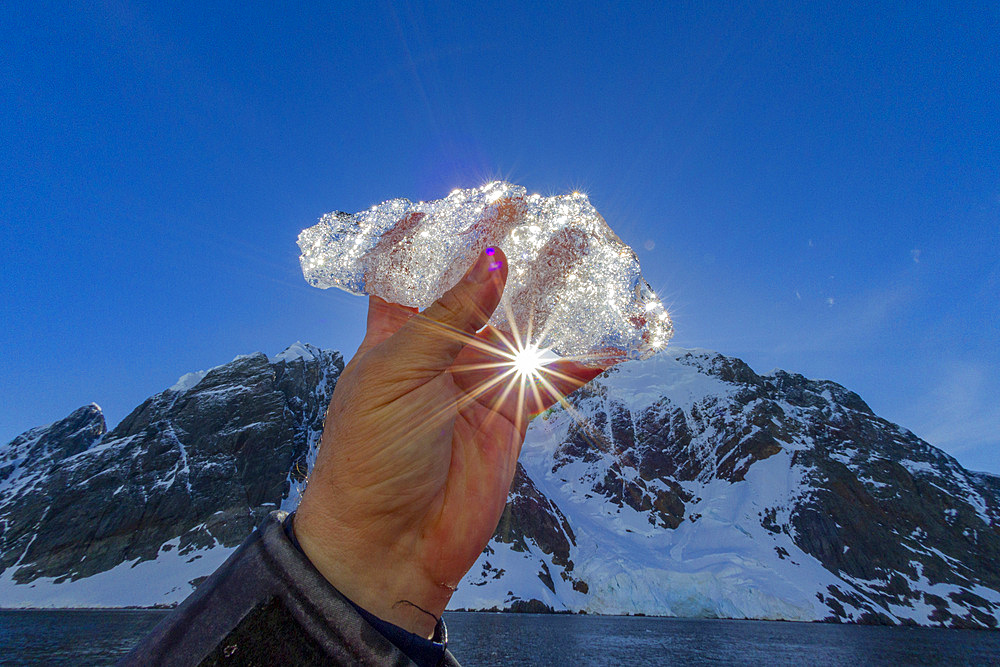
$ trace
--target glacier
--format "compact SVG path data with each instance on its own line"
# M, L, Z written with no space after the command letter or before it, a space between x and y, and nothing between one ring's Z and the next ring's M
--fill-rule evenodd
M566 520L565 538L573 546L560 554L559 541L536 530L534 539L496 534L451 601L459 609L504 609L521 600L536 600L555 611L773 620L945 624L961 627L996 627L1000 616L1000 587L988 566L970 564L966 541L981 534L970 529L949 539L932 524L909 539L892 532L875 550L913 554L914 559L896 571L876 567L868 577L852 573L851 550L873 549L859 538L844 538L845 565L836 566L811 546L816 537L804 517L830 493L828 467L846 454L858 482L893 500L879 468L894 458L885 448L901 447L920 464L901 457L902 464L930 487L947 488L950 507L934 519L945 524L966 520L984 531L995 531L1000 518L1000 494L975 483L979 478L905 430L873 416L857 396L832 383L805 381L782 371L759 377L743 364L710 351L671 348L647 361L621 364L572 397L572 410L554 409L531 423L520 459L526 477ZM670 430L665 440L678 450L674 458L647 465L647 460L661 454L639 442L643 419ZM646 499L664 491L682 499L681 515L664 524ZM873 447L841 435L828 443L816 431L844 430L855 418ZM756 387L779 387L796 383L788 398L770 399ZM594 428L583 448L568 448L583 422ZM876 520L878 512L870 510L856 520ZM937 546L930 545L927 531L937 532ZM878 552L859 555L878 562ZM979 545L993 554L996 543ZM919 511L908 505L903 516ZM514 504L520 489L512 489Z

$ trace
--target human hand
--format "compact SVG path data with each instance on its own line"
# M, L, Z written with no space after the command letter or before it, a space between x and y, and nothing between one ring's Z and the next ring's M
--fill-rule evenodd
M543 370L544 382L511 373L510 336L484 326L500 301L507 275L507 260L499 248L482 253L461 281L422 313L371 296L365 339L339 379L329 408L318 457L295 519L295 534L311 562L344 595L374 615L428 638L457 586L489 541L503 511L529 419L598 375L603 370L560 359Z

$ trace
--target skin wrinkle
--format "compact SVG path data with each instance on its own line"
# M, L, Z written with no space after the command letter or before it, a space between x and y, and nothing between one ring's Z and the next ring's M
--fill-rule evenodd
M415 608L425 614L429 615L436 623L440 619L431 612L424 609L418 605L408 600L399 600L392 606L396 606L405 604Z

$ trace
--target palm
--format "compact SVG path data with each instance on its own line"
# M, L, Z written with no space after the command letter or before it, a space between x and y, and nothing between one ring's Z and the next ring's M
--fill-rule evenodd
M547 368L546 391L534 392L510 371L505 336L488 328L478 331L501 299L506 270L470 282L464 279L423 314L371 297L366 338L340 378L329 409L320 452L295 523L304 550L321 572L352 599L385 618L423 632L427 627L421 613L439 615L458 583L485 547L502 513L530 415L541 410L596 376L601 370L562 360ZM404 602L419 610L419 614L398 607ZM482 259L468 274L484 268Z
M348 425L330 424L326 430L337 476L352 480L356 488L369 490L367 505L387 496L394 500L383 504L379 523L360 522L356 529L391 536L394 543L409 542L410 552L434 581L455 586L480 553L495 528L504 507L530 414L545 408L600 372L563 361L551 380L558 393L539 392L538 397L526 387L522 392L520 380L506 373L504 347L496 333L486 329L467 344L448 371L429 374L417 365L395 364L393 378L384 377L377 392L365 391L365 408L356 408ZM373 298L368 325L370 334L340 380L343 384L382 368L385 358L394 356L391 337L416 311ZM358 413L368 415L367 424L358 424ZM392 523L392 531L384 532L382 522ZM337 456L335 452L352 452L353 456Z

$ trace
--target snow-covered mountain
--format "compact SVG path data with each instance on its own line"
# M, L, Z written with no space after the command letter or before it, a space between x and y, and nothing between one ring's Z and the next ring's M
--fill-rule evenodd
M521 457L522 468L497 533L453 600L453 605L470 608L506 607L520 599L535 599L553 608L596 613L641 613L684 616L931 624L996 627L1000 610L1000 478L966 471L951 457L874 414L859 396L832 382L814 381L781 371L761 377L741 361L709 351L672 349L647 361L620 364L571 397L572 410L557 409L535 420Z
M507 505L494 537L453 598L452 608L542 610L996 627L1000 618L1000 477L966 471L951 457L872 413L860 397L836 384L778 371L760 376L741 361L712 352L674 348L644 362L628 362L611 370L569 398L572 409L555 408L532 422ZM340 354L298 344L275 358L251 354L203 374L187 374L177 385L149 399L107 435L99 408L88 405L56 424L28 431L0 450L0 606L166 604L179 601L224 559L269 508L294 506L315 448L324 410L343 364Z
M186 374L172 387L147 399L108 434L102 413L96 404L81 408L57 423L27 431L0 449L0 606L96 606L172 604L184 599L197 583L219 566L271 509L295 507L321 431L327 405L344 362L340 354L297 343L272 359L260 353L238 357L230 363L205 372Z

